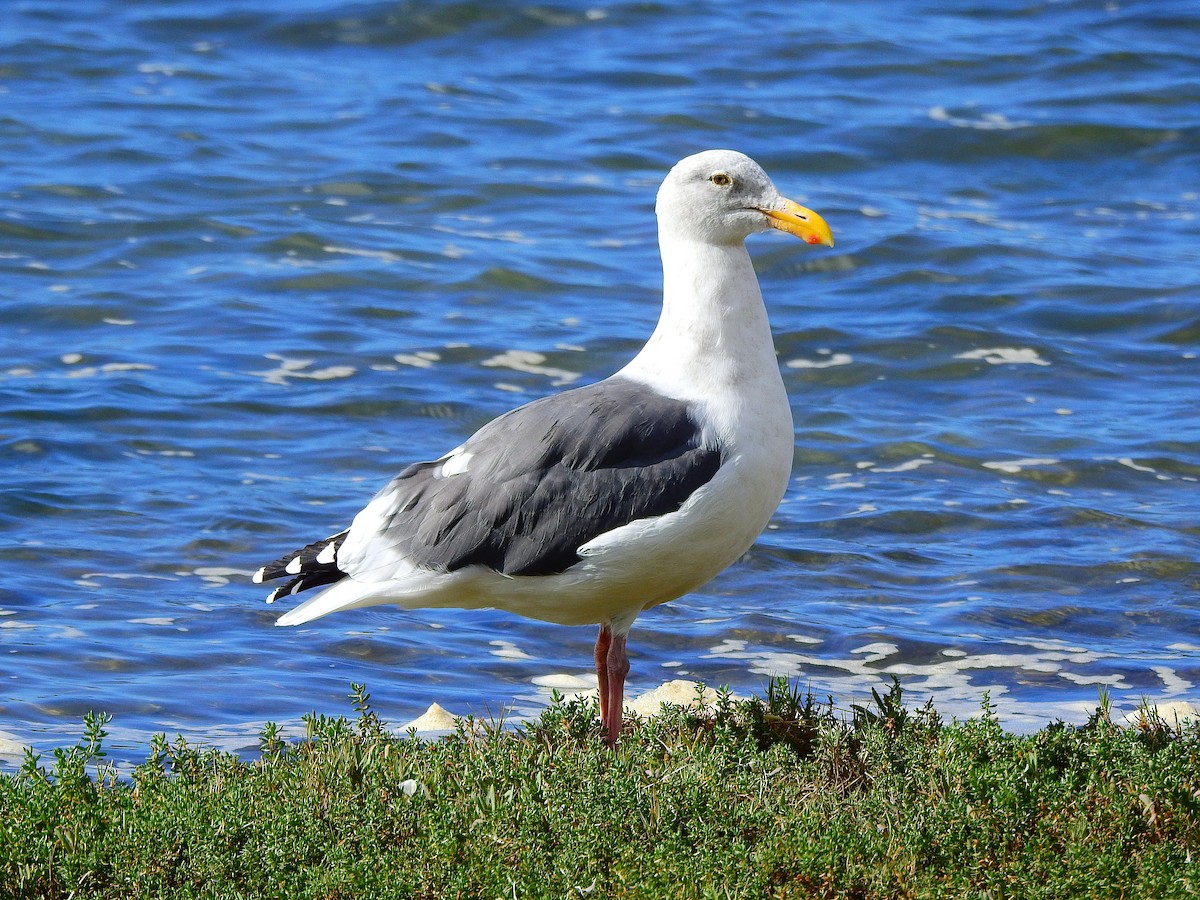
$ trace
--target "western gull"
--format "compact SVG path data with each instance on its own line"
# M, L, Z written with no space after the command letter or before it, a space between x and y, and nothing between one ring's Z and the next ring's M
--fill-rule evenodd
M277 625L299 625L334 612L380 604L412 608L495 608L562 625L599 624L595 653L601 723L606 744L615 746L622 726L627 634L639 613L702 586L747 551L776 510L789 480L794 448L793 424L761 292L744 239L773 227L814 244L833 245L830 229L820 216L781 195L761 167L747 156L730 150L711 150L687 157L672 168L657 194L656 210L664 280L662 314L648 342L626 367L598 383L539 399L499 416L441 458L409 465L381 490L345 530L284 556L254 573L253 582L290 577L266 602L317 587L325 588L278 619Z

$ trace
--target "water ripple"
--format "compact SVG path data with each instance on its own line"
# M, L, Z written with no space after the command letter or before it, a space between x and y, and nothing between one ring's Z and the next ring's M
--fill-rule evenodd
M302 3L280 10L192 0L164 6L53 2L13 10L1 40L0 304L10 339L0 374L0 531L6 542L0 604L3 731L39 741L73 740L79 716L93 707L115 712L117 740L134 745L154 730L182 730L244 748L263 720L343 710L347 683L367 680L384 714L404 722L436 700L458 712L537 707L554 677L587 676L591 635L493 613L365 611L296 631L278 630L246 577L271 554L345 522L406 461L437 456L511 404L604 376L625 363L654 325L660 285L652 209L656 183L673 160L707 146L736 146L762 160L784 192L823 211L839 237L836 251L817 252L765 236L752 242L797 423L794 481L771 528L743 562L703 590L642 618L635 633L634 689L682 674L751 691L770 673L790 673L850 704L895 673L947 713L971 715L985 689L1016 726L1082 716L1104 684L1121 704L1194 694L1200 681L1197 494L1200 433L1193 407L1200 346L1197 164L1196 11L1187 3L934 8L751 2L735 15L709 4Z

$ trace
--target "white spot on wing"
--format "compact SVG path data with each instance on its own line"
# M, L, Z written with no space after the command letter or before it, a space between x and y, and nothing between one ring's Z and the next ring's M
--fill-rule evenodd
M252 577L252 582L256 584L262 583L265 573L265 565L255 572Z
M337 547L337 542L329 542L315 559L318 564L329 564L335 562Z
M290 560L285 568L285 572L294 575L301 573L301 563L300 556L296 555Z
M442 464L440 471L440 477L450 477L462 474L467 471L469 463L475 454L468 452L458 452L448 456Z

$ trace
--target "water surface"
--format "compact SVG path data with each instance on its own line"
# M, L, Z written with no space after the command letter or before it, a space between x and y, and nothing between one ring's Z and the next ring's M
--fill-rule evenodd
M633 355L656 321L660 286L652 204L658 182L676 159L709 146L738 148L762 162L786 194L821 211L836 231L836 250L814 250L774 234L751 239L797 421L794 481L770 529L746 559L705 588L639 619L631 640L634 693L679 676L756 691L771 673L793 674L846 707L899 674L917 702L931 695L945 713L971 715L986 690L1012 728L1083 717L1104 687L1122 709L1146 699L1196 699L1200 673L1200 415L1196 412L1200 343L1200 49L1195 4L1013 3L961 7L775 2L662 4L294 3L277 12L237 0L158 3L16 2L0 27L0 307L6 341L0 383L0 731L43 748L74 738L88 709L111 711L117 744L135 748L157 730L243 747L266 719L295 724L303 712L346 713L348 683L366 681L383 716L402 723L436 701L462 714L536 711L552 685L590 679L591 628L566 629L491 612L357 611L284 631L247 575L277 554L339 529L407 461L436 457L510 406L612 373Z

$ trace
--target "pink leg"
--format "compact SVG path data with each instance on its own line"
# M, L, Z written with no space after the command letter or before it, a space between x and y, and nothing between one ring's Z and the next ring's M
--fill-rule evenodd
M606 743L611 747L615 747L621 732L623 720L623 695L625 678L629 670L629 664L626 651L626 634L612 635L610 629L610 640L607 655L606 675L607 679L607 709L602 721L604 727Z
M601 624L595 647L594 656L598 683L600 718L602 726L607 722L609 703L609 686L608 659L612 637L611 627L607 624Z

